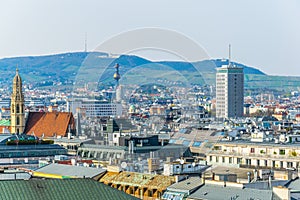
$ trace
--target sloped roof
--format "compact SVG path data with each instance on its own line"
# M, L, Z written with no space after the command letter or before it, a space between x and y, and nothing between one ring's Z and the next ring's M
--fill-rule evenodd
M0 121L0 133L10 133L11 131L11 121L7 119L3 119L1 120Z
M102 182L106 184L110 183L117 184L130 185L138 187L146 187L154 189L159 189L157 188L164 189L164 190L169 186L175 182L175 178L171 176L156 175L152 174L148 174L132 172L119 172L121 173L107 172L100 180L100 182Z
M88 178L92 178L101 174L107 171L101 168L95 168L80 166L76 166L60 164L52 163L51 164L44 166L34 171L38 172L42 172L48 174L52 174L66 176L71 176L83 178L84 177Z
M68 131L68 126L73 123L73 117L72 113L68 112L30 112L28 116L25 128L24 133L29 134L33 134L38 137L42 137L44 134L44 137L62 136L62 137L66 136L66 135Z
M0 189L1 199L12 199L33 200L48 199L46 200L55 199L70 199L74 200L91 199L120 200L136 200L138 199L123 192L98 182L91 179L62 179L64 180L56 179L32 179L28 180L18 180L0 181Z
M10 126L11 125L11 121L7 119L3 119L1 120L0 121L0 126Z
M198 176L196 177L190 177L185 180L181 181L177 183L175 183L167 188L168 190L175 191L188 192L193 190L203 184L200 177Z
M272 190L262 190L249 188L227 187L220 186L216 185L206 184L205 185L199 188L198 190L188 197L188 199L209 199L220 200L236 198L237 199L241 198L242 199L258 199L271 200L272 198Z

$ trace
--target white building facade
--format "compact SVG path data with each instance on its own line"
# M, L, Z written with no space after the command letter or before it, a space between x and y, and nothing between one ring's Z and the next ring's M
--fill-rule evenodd
M251 142L233 141L231 142L222 142L215 144L211 152L207 155L206 159L208 164L215 165L219 165L237 167L258 167L274 169L282 169L293 168L298 169L300 165L300 143L292 144L277 144L269 142Z
M118 103L111 103L109 102L92 99L69 99L67 102L67 108L68 112L76 113L76 109L81 108L79 109L84 109L86 117L112 117L121 116L122 114L122 105Z

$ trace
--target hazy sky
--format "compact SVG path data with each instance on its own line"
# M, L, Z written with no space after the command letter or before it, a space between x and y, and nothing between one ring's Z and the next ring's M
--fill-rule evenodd
M300 76L300 67L298 59L300 55L300 0L287 1L279 0L253 0L249 1L231 0L208 1L196 0L153 0L149 1L141 0L109 0L105 1L99 0L9 0L0 2L0 57L9 57L29 55L39 55L66 52L80 51L84 49L85 32L88 36L88 50L93 50L100 44L113 36L122 32L145 27L154 27L170 29L181 33L191 38L204 48L212 58L220 58L227 57L228 44L232 44L232 60L258 68L269 74L280 75L295 75Z

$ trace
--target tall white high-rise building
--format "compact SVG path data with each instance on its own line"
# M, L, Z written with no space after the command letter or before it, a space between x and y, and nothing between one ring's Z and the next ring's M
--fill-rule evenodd
M229 59L228 65L224 65L217 69L216 78L216 118L234 118L243 116L244 94L244 77L243 68L239 67L233 66Z

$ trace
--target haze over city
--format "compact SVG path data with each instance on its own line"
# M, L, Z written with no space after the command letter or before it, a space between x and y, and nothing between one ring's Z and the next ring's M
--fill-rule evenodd
M268 74L275 75L286 75L299 76L298 65L298 60L300 49L300 29L299 22L300 14L298 10L300 2L295 0L286 2L278 0L274 1L245 1L241 2L236 0L228 1L145 1L74 1L66 0L62 1L54 0L38 1L34 0L20 1L14 0L1 2L0 12L1 22L0 43L1 47L0 52L0 58L21 56L55 54L65 52L84 51L85 36L87 35L87 51L93 51L98 45L117 34L139 28L154 27L176 31L190 38L203 47L211 58L224 58L228 56L227 50L228 44L232 44L232 60L255 67ZM160 59L169 60L173 57L150 55L149 59L155 60Z

